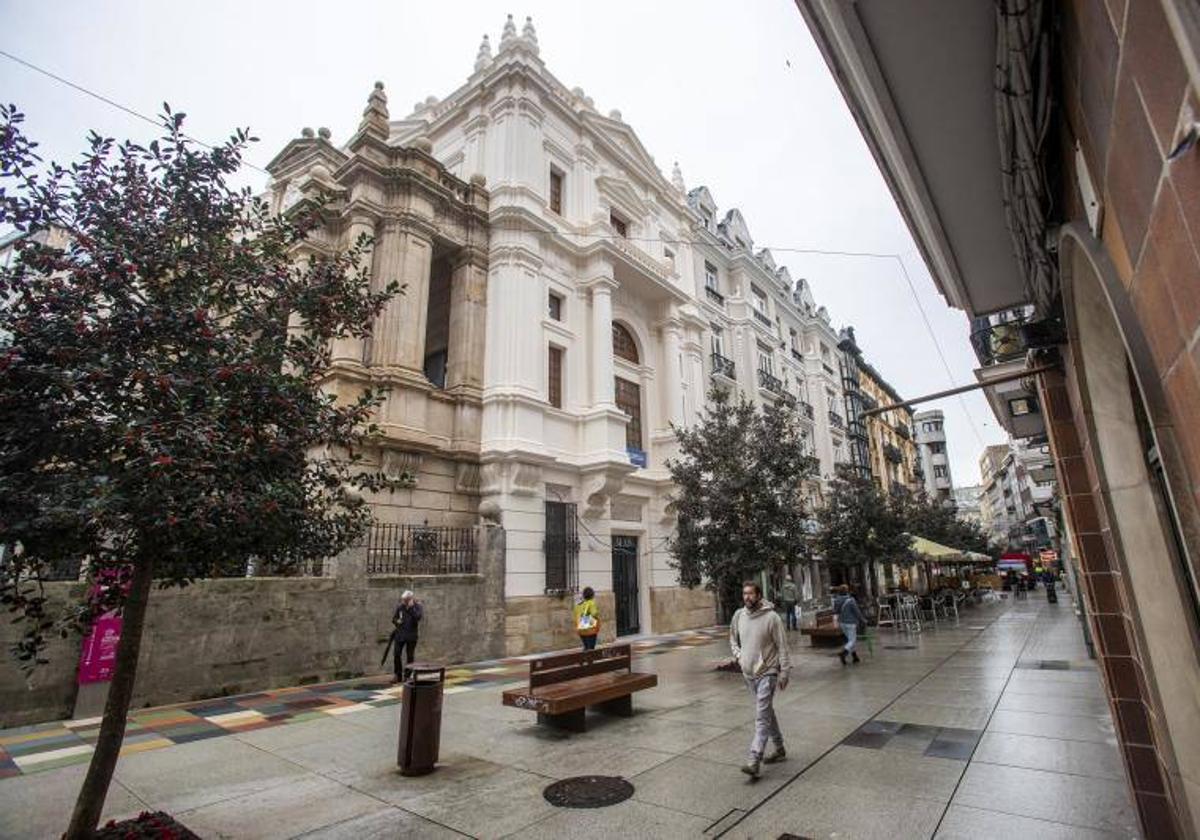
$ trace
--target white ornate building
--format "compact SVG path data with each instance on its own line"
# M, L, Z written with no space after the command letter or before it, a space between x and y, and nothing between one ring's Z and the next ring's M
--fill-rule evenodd
M391 117L381 87L372 94L360 133L343 151L353 156L369 134L379 161L405 151L405 165L435 159L452 194L420 205L421 222L409 236L421 248L405 250L406 308L418 333L449 323L450 348L414 333L403 340L416 347L402 372L407 403L458 407L477 427L453 415L444 422L478 430L478 485L455 482L454 492L475 496L465 504L450 497L445 512L416 509L416 500L437 501L422 483L445 484L449 469L417 475L410 509L392 520L453 522L457 511L501 521L506 531L506 649L511 655L570 643L569 590L589 584L597 590L606 620L601 634L667 631L712 623L715 608L710 593L679 588L666 545L674 527L666 462L676 449L671 426L695 423L712 384L737 388L760 405L787 392L798 398L811 450L826 478L846 455L844 435L830 420L843 403L837 370L837 335L803 280L795 283L765 249L757 252L741 214L734 208L718 224L714 199L703 186L687 194L677 165L668 180L617 110L602 115L580 88L568 89L544 67L531 20L519 32L510 15L495 53L485 35L468 81L443 99L429 97L401 120ZM476 333L454 327L462 311L484 315L479 395L445 393ZM340 173L348 164L331 149L306 157L326 136L299 140L282 156L275 191L286 193L282 175L306 184L302 169L318 157ZM379 175L366 166L402 231L413 227L414 214L405 210L411 177ZM461 216L463 201L487 208L487 230L469 241L443 242L447 214ZM432 444L418 463L441 463L438 441L448 437L425 413L393 436ZM474 269L486 270L485 301L459 284ZM433 317L432 301L440 295L449 309ZM447 254L447 267L415 266ZM414 416L402 406L388 406L397 418ZM822 482L815 481L811 497L819 502ZM394 341L377 332L372 343ZM469 440L458 447L474 456ZM475 458L449 453L459 463Z

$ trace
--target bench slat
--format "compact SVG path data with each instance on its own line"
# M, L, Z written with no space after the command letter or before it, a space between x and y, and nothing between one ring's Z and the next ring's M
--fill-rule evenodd
M626 674L598 674L531 690L518 689L503 692L503 704L553 715L567 712L626 696L636 691L652 688L657 685L657 674L630 673Z

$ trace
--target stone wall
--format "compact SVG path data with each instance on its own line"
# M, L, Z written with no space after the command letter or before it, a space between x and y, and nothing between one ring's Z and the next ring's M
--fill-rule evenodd
M391 671L391 663L380 664L394 607L402 590L412 589L426 608L417 658L451 663L496 658L504 654L504 530L490 527L482 532L479 574L434 576L367 576L361 551L348 552L337 559L336 576L315 578L234 578L199 581L188 587L152 591L133 702L134 708ZM80 639L56 640L48 652L49 661L27 682L9 655L3 657L0 671L0 728L71 716ZM81 584L54 584L50 590L58 606L83 596ZM0 636L7 648L18 631L6 622Z
M715 593L702 588L690 589L683 587L651 587L650 592L651 615L653 632L657 634L677 632L681 630L708 627L718 623L717 607Z
M43 656L49 661L27 675L20 669L20 664L11 654L11 647L22 635L23 625L13 624L8 616L0 624L0 729L71 716L77 687L75 678L80 650L80 640L73 636L65 639L51 636ZM69 603L81 601L85 590L83 584L68 582L45 583L45 593L49 600L47 607L51 615L59 616Z
M573 621L574 595L549 595L514 597L506 600L505 655L517 656L538 652L575 648L581 646ZM601 629L599 643L604 644L615 640L615 600L612 591L596 592L596 601L600 614Z

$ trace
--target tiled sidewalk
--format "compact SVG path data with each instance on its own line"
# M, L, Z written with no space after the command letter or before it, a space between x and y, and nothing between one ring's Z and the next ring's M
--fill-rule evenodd
M757 783L739 773L753 726L753 706L740 675L713 671L714 661L727 654L723 630L639 642L637 669L658 674L658 687L637 694L631 719L591 714L586 734L568 734L538 726L532 713L500 705L500 687L526 675L526 660L483 663L456 671L443 711L439 769L429 777L405 778L396 772L397 710L381 684L364 681L301 689L283 697L322 699L322 705L287 707L287 719L247 728L247 717L281 703L279 692L263 693L258 708L239 698L210 705L182 726L214 726L227 734L126 753L118 764L105 818L165 809L203 838L557 838L574 836L659 838L792 837L883 840L1015 837L1095 840L1137 837L1136 822L1097 671L1084 657L1079 625L1065 596L1056 606L1037 599L974 608L957 624L942 623L915 637L884 631L861 665L846 667L793 632L789 636L795 665L791 685L777 697L776 708L788 747L788 761L768 766ZM58 837L86 768L77 764L0 779L0 837ZM635 787L632 798L611 807L582 810L555 808L542 794L557 779L587 774L621 775ZM73 747L61 728L39 730L47 742L42 754ZM172 708L156 723L170 734Z
M401 689L385 676L281 689L136 711L130 715L121 754L125 755L244 732L357 712L399 703ZM59 722L0 731L0 779L89 762L99 730L99 718ZM530 655L461 665L446 671L446 695L516 682L527 674ZM723 627L647 638L633 642L638 656L655 655L686 647L709 644L715 637L725 637Z

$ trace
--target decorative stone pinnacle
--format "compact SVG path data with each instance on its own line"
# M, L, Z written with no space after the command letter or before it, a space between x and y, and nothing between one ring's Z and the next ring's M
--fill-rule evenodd
M311 127L304 127L301 132L301 136L304 138L309 139L313 138L315 136L314 131Z
M324 140L329 140L331 137L331 130L327 127L320 127L317 131L318 137Z
M685 185L679 163L676 161L673 166L671 178L672 185L680 192L685 192Z
M522 38L525 39L528 45L535 54L538 52L538 40L531 16L527 16L522 31Z
M374 134L386 139L389 133L389 114L387 106L387 97L384 91L384 84L380 81L376 81L369 97L367 106L363 113L363 117L358 130Z
M517 36L515 24L513 20L513 16L509 14L503 29L501 40L501 49L511 45L513 41Z
M484 34L478 51L474 67L475 71L479 72L485 69L492 62L492 51L488 34Z

